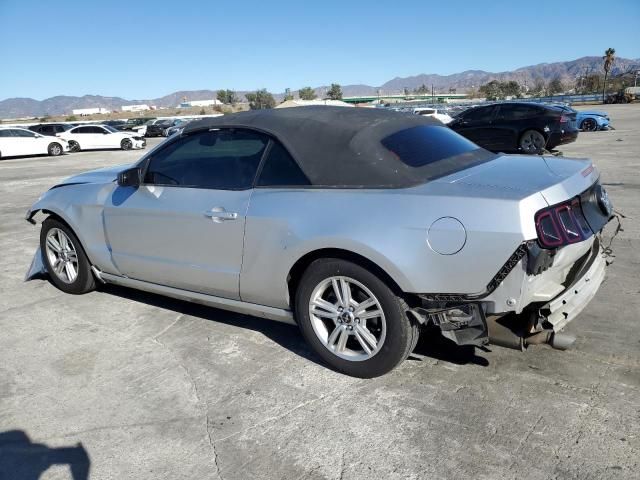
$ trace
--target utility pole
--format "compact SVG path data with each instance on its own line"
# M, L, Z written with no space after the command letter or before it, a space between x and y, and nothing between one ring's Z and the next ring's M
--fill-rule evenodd
M432 83L431 88L431 93L432 99L432 103L435 103L434 96L434 86Z

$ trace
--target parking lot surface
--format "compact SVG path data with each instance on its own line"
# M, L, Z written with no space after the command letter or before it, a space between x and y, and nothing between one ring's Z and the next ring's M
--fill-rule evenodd
M596 298L566 330L578 337L573 350L561 352L542 345L522 352L490 346L485 350L456 347L439 338L422 338L413 357L382 379L364 380L343 376L325 368L308 348L295 327L191 304L122 288L107 287L83 296L64 295L44 279L22 282L38 242L39 229L22 220L25 212L40 194L62 178L85 170L134 161L143 154L138 151L84 152L62 156L0 160L0 252L0 478L21 478L46 470L42 478L71 478L72 469L93 479L431 479L637 479L640 466L640 117L640 105L606 105L616 130L580 134L577 142L560 147L565 156L590 157L596 162L616 209L628 217L613 245L616 257Z

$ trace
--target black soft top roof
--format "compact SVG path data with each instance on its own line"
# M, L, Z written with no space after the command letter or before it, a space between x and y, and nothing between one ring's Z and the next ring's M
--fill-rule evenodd
M444 128L441 123L433 118L381 109L320 106L258 110L207 118L189 123L184 129L183 135L206 129L225 127L248 128L264 132L278 139L290 152L313 185L332 187L374 187L399 188L413 186L442 175L441 169L432 164L421 167L409 166L381 144L382 140L397 132L418 126L437 126ZM466 154L460 167L468 166L470 161L477 162L478 158L471 158ZM444 174L460 169L445 160L448 164ZM483 158L487 152L479 148L478 152Z

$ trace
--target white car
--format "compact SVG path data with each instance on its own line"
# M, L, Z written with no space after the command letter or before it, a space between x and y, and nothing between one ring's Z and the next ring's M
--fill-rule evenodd
M70 147L66 140L57 137L45 136L23 128L11 127L0 127L0 158L14 156L41 155L47 154L53 156L61 155L62 153L70 151Z
M419 107L414 109L413 113L419 115L433 117L445 124L449 123L454 119L449 115L440 110L433 108L425 108Z
M81 125L64 132L60 133L60 137L68 141L70 150L74 152L82 150L99 149L121 149L125 150L145 148L146 142L144 138L135 133L120 131L108 125L99 125Z

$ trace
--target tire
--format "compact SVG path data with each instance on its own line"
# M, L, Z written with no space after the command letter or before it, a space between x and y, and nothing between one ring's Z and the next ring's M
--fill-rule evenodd
M48 154L51 156L58 156L62 154L63 153L63 149L61 145L59 143L53 142L48 147Z
M132 141L130 139L126 138L121 141L121 146L122 150L131 150L133 147Z
M596 131L598 130L598 126L597 122L593 119L592 118L588 118L584 120L583 120L580 126L580 129L584 131Z
M71 229L65 224L49 216L43 223L40 234L40 245L44 263L52 283L59 289L69 294L83 294L95 289L95 279L92 272L90 263L78 239Z
M70 140L69 143L69 148L70 152L80 152L81 150L79 143L73 140Z
M419 335L419 325L406 316L406 306L403 300L396 295L387 284L370 271L354 263L340 259L328 258L314 261L304 273L297 288L295 307L297 321L304 337L312 349L332 368L347 375L363 378L373 378L387 373L405 360L415 346ZM348 294L354 301L353 312L339 305L344 297L343 282L347 283ZM371 303L358 311L358 304ZM340 291L340 298L335 293L335 285Z
M535 130L527 130L521 135L519 142L519 146L522 151L527 154L541 154L544 150L546 146L546 139L543 134Z

